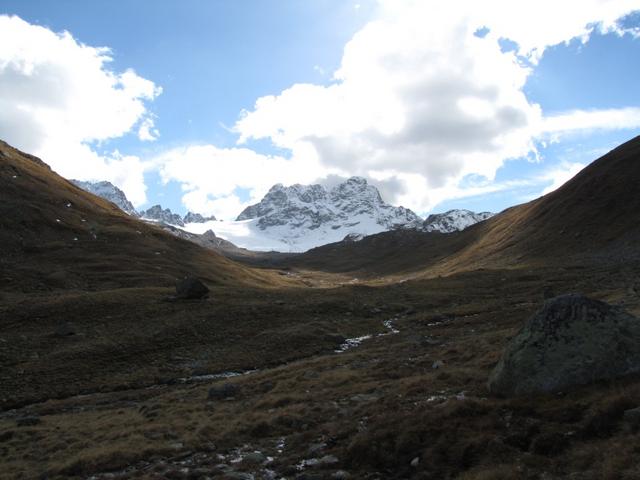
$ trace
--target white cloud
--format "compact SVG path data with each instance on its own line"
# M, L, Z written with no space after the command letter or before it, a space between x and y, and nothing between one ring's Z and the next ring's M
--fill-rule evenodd
M578 110L548 116L543 119L542 126L543 133L547 133L555 135L560 135L578 131L605 130L640 128L640 108L634 107L628 107L628 108L593 110L588 111Z
M140 124L138 131L138 136L139 140L144 141L154 141L158 139L159 135L159 131L155 128L155 124L153 119L147 116Z
M280 183L310 182L323 175L326 170L313 162L302 161L298 159L288 159L278 156L261 155L247 148L218 148L212 145L194 145L173 149L163 153L151 160L151 164L157 167L164 182L176 181L181 183L185 193L181 200L188 210L208 214L214 214L217 218L228 219L235 218L243 208L260 200L272 185ZM242 200L237 188L245 190L247 198Z
M145 104L161 93L161 89L152 82L139 76L132 70L117 73L107 68L111 58L109 49L92 47L79 43L69 32L55 33L47 28L30 24L15 16L0 15L0 137L20 148L41 157L63 176L88 180L109 180L121 187L136 205L145 202L145 191L142 175L143 168L139 159L114 153L105 156L96 151L96 143L122 136L129 132L140 122L142 135L154 135L153 124Z
M542 191L541 195L545 195L555 190L563 185L572 178L584 168L586 164L576 162L572 163L566 162L561 162L559 165L549 170L542 175L541 180L552 183Z
M255 139L270 139L276 146L291 150L293 159L307 159L322 167L398 183L393 201L423 212L441 201L461 194L460 181L470 174L493 180L496 170L508 159L537 154L534 141L553 132L589 128L626 128L637 125L637 109L576 112L545 118L540 107L528 100L523 91L526 80L547 47L576 38L587 41L592 31L623 33L615 20L640 8L639 0L523 1L450 1L434 6L433 2L382 0L376 18L357 33L345 47L341 65L331 85L295 84L278 94L258 98L252 111L243 111L235 126L241 145ZM500 48L500 39L509 39L517 43L516 51L505 52ZM474 33L486 26L488 32L482 39Z

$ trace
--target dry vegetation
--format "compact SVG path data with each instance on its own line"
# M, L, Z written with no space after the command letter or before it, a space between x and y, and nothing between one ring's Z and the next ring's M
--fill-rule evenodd
M484 384L505 343L527 317L540 306L544 288L551 286L559 293L578 290L615 303L624 302L633 313L640 313L640 300L626 288L632 265L618 272L559 268L534 271L487 271L375 288L361 285L331 289L287 289L278 291L218 290L205 302L164 303L162 290L126 291L109 305L110 294L81 300L62 297L56 301L75 321L87 315L86 305L99 304L103 314L77 326L84 334L59 339L26 327L26 312L10 343L23 334L26 338L19 351L30 352L49 346L37 361L31 358L14 366L3 383L3 396L13 394L14 401L68 395L78 386L92 394L28 404L0 415L2 478L88 478L99 473L119 472L126 478L235 478L216 469L239 452L258 450L274 459L266 467L290 479L302 474L295 466L305 459L334 454L339 463L305 469L306 478L330 478L337 470L346 470L355 478L638 478L636 457L640 438L622 421L623 410L640 405L640 383L634 378L584 388L561 395L514 399L489 398ZM332 352L344 338L385 331L381 321L391 319L400 333L375 337L345 353ZM231 379L179 383L175 379L230 369L242 370L260 366L259 371ZM206 399L209 388L226 383L238 385L231 399ZM233 468L265 478L262 465L239 461ZM31 306L30 313L48 311L53 319L61 315L51 304ZM137 303L145 306L138 316L123 313ZM120 348L103 349L120 337ZM94 322L104 330L86 331ZM280 454L276 447L283 438L285 447ZM322 450L311 453L309 449L324 443ZM436 360L444 364L434 370Z

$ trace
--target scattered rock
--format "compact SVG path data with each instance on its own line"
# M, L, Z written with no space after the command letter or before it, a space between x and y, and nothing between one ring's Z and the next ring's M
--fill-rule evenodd
M239 392L239 388L237 385L230 383L226 383L219 386L215 386L210 388L208 394L208 400L222 400L233 397L237 396Z
M576 294L558 296L546 302L541 310L536 313L510 342L489 378L488 387L492 393L500 395L520 395L545 392L554 392L570 387L613 378L640 371L640 320L617 307Z
M209 293L208 287L201 281L197 278L192 276L188 276L176 282L176 298L181 299L202 299L207 297Z

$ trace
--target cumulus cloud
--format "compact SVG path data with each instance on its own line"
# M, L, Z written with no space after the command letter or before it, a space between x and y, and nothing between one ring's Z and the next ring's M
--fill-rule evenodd
M159 155L149 162L159 169L162 180L166 183L173 181L181 182L184 194L181 200L188 210L209 214L226 219L235 218L243 208L260 200L275 183L283 183L310 182L322 175L327 170L317 164L277 156L263 155L246 148L221 148L211 145L193 145L172 149ZM244 190L244 195L239 194L238 189Z
M552 182L542 191L541 195L545 195L555 190L563 185L572 178L586 166L586 164L577 162L561 162L560 164L544 173L541 177L541 180L547 182Z
M138 138L142 141L154 141L158 139L159 135L159 131L155 128L155 124L153 119L147 116L140 124L138 131Z
M113 152L107 155L99 153L96 146L101 142L123 136L140 124L140 137L157 137L146 104L161 93L161 88L130 70L118 73L109 69L110 51L106 48L88 46L79 42L68 32L56 33L47 28L31 24L15 16L0 15L0 136L17 147L41 157L63 176L87 180L109 180L121 187L136 205L145 202L145 191L142 174L144 166L138 158Z
M491 180L507 159L538 155L534 143L541 137L570 129L599 128L626 128L637 125L637 109L566 113L546 118L540 106L529 101L523 90L524 84L547 47L578 38L585 43L593 31L625 33L617 20L640 7L638 0L530 1L525 2L456 0L434 6L433 2L383 0L376 18L355 34L345 47L341 64L330 85L296 84L277 94L258 98L253 109L243 112L234 127L241 145L256 139L270 139L276 146L291 150L293 159L310 159L324 167L376 179L391 185L392 200L419 211L426 211L440 201L460 195L462 179L475 175ZM507 51L501 46L504 38L514 42L515 48Z

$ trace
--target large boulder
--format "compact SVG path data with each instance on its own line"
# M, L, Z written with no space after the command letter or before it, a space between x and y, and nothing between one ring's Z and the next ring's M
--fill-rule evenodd
M179 299L199 299L206 298L209 293L209 288L201 281L197 278L192 276L188 276L176 282L176 297Z
M488 388L494 394L507 396L560 391L570 387L613 378L640 371L640 320L617 307L576 294L571 294L549 299L509 343L488 381Z

